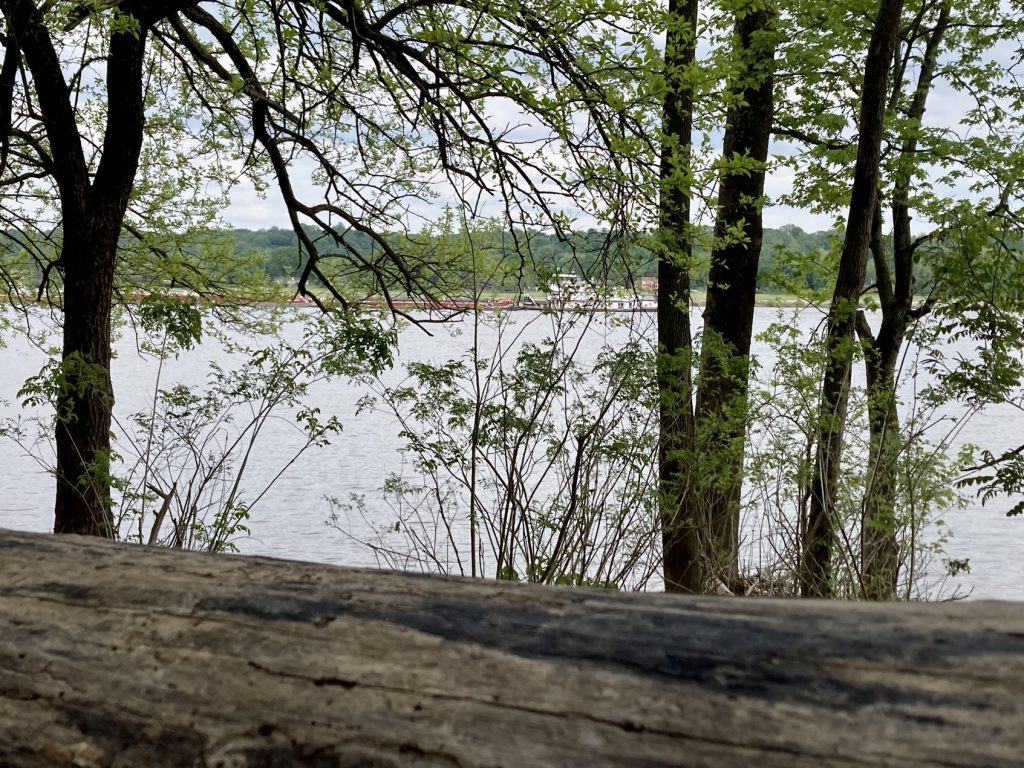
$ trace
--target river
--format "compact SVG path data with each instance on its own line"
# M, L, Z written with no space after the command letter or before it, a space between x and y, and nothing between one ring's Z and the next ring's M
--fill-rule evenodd
M314 385L311 400L326 415L336 415L345 427L329 446L307 451L253 508L250 524L252 535L236 542L241 552L338 564L377 566L375 553L360 541L393 522L380 490L388 475L403 468L397 424L392 416L380 411L355 412L367 389L346 379ZM998 499L984 506L973 499L962 509L951 509L944 518L954 536L944 545L946 557L969 560L971 571L941 585L943 596L958 591L974 599L1024 599L1024 519L1005 517L1010 502ZM43 467L10 439L0 439L0 466L4 467L0 487L0 527L36 531L48 531L52 524L52 481ZM404 379L403 366L412 361L441 361L463 355L472 338L470 323L463 321L430 327L430 335L413 325L401 331L395 368L383 376L385 383L396 385ZM115 344L114 377L118 419L147 408L159 373L154 360L138 354L134 334L122 331ZM38 372L47 358L41 347L9 333L6 346L0 349L0 399L5 417L33 415L19 407L16 393L26 378ZM980 412L961 426L952 447L971 442L996 451L1016 446L1024 435L1024 414L1009 406ZM259 487L288 461L300 440L293 427L285 419L268 421L246 481ZM166 363L160 373L162 387L177 381L194 388L203 387L211 359L230 367L239 363L210 341ZM597 316L583 338L581 354L592 359L603 344L620 344L632 335L650 331L650 315L625 325L620 319ZM756 333L781 320L805 330L822 320L820 315L760 307L755 316ZM325 524L333 509L326 497L346 499L354 494L365 499L365 515L346 516L349 536ZM551 319L526 311L511 318L521 341L539 341L551 333ZM763 376L775 362L766 345L755 346ZM480 328L480 345L492 349L499 335L486 324ZM33 449L44 458L53 453L45 443ZM48 326L44 318L36 318L33 328L38 332ZM284 334L297 337L299 325L289 325Z

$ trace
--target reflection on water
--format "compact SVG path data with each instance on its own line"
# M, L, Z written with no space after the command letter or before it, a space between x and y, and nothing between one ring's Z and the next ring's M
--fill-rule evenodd
M387 475L401 467L397 426L386 413L369 411L356 416L357 402L367 391L345 380L315 385L312 398L326 416L337 415L345 428L329 447L305 454L254 508L251 522L252 538L238 542L243 553L353 565L376 565L374 554L355 539L371 538L373 526L390 523L380 489ZM1012 504L1000 499L984 508L973 502L967 509L951 511L945 519L955 535L946 548L948 557L971 560L971 572L956 581L975 598L1024 599L1024 519L1008 519L1003 512ZM40 465L9 440L0 440L0 466L4 467L0 487L0 527L46 532L52 524L53 484ZM401 366L410 361L439 361L457 357L469 347L472 338L463 324L431 327L432 336L414 327L402 331L396 369L387 374L386 382L395 385L403 379ZM122 337L117 343L114 373L117 398L116 415L121 418L147 406L155 384L158 366L137 354L133 337ZM974 416L957 436L956 444L975 443L995 451L1016 446L1024 432L1024 413L1004 406ZM27 377L39 371L45 359L43 352L15 336L0 351L0 400L6 401L5 416L18 414L16 392ZM255 488L286 463L300 443L292 427L271 422L248 476ZM175 380L194 387L202 385L211 355L228 364L215 344L205 344L164 365L163 386ZM348 499L351 495L364 496L370 521L357 514L348 517L354 539L324 525L332 509L325 497ZM583 353L593 356L604 342L624 341L631 330L597 317L583 342ZM520 340L539 341L551 334L550 319L525 312L512 320L522 332ZM778 319L779 310L764 308L757 311L755 334ZM480 344L493 347L497 340L494 330L483 327ZM772 368L766 349L756 349L763 372ZM804 313L798 321L809 328L821 319Z

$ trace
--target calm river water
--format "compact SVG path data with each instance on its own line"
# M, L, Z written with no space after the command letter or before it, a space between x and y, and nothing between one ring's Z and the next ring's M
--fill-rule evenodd
M243 553L353 565L376 565L374 553L357 539L371 538L373 526L391 523L380 489L388 474L402 468L398 428L392 416L374 410L356 415L357 403L368 391L347 381L335 381L315 387L312 400L327 415L337 415L345 429L328 447L308 452L285 473L252 511L252 537L237 542ZM970 560L971 572L956 579L956 585L975 598L1024 599L1024 519L1007 518L1004 511L1011 505L1002 499L983 507L976 502L945 516L954 536L945 547L948 557ZM38 462L7 438L0 441L0 527L46 532L52 526L52 481ZM395 369L384 378L392 384L402 381L404 364L413 361L441 361L461 356L472 342L468 322L431 326L432 336L413 326L402 331ZM146 408L156 382L157 364L137 354L134 336L124 335L118 340L114 371L118 418ZM0 352L0 402L3 416L32 415L20 410L16 393L26 378L38 372L46 360L44 352L15 335ZM1008 407L987 411L973 417L959 433L956 443L972 442L996 451L1024 443L1024 413ZM276 473L300 444L295 429L283 420L269 422L247 480L255 486ZM213 358L232 366L216 344L208 343L164 365L162 387L175 381L201 388L208 374L207 363ZM595 317L582 342L582 354L593 357L604 343L618 344L651 320L648 316L630 325ZM365 497L367 517L350 516L351 537L325 525L332 509L325 497L347 498L353 494ZM755 316L758 331L781 319L807 329L821 321L820 315L761 307ZM551 334L551 319L534 313L519 313L511 319L522 340L539 341ZM493 348L498 335L491 328L481 328L480 344ZM763 371L771 370L773 362L766 347L757 348ZM45 457L47 445L36 448ZM287 332L298 336L297 326ZM39 321L36 330L47 325Z

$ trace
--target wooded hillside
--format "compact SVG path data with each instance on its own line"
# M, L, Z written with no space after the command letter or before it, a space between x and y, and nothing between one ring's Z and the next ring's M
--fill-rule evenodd
M391 239L395 248L403 252L429 253L433 259L446 248L456 251L448 257L455 260L449 275L455 287L472 292L472 270L468 267L471 251L477 256L478 279L484 279L492 289L531 290L546 286L549 275L569 271L618 286L656 275L655 257L642 245L631 245L627 252L612 256L606 252L608 231L594 230L569 240L539 232L514 238L512 233L497 231L474 235L472 242L459 242L463 235L456 234L447 239L457 241L454 246L443 237L427 233L408 236L395 233ZM290 229L272 228L259 230L237 229L209 230L177 235L167 248L197 267L223 272L226 284L245 280L247 270L260 272L274 280L296 279L303 270L298 236ZM819 288L826 283L825 274L841 235L831 232L808 233L793 224L776 229L767 229L758 282L760 290L778 291L793 282L808 288ZM37 286L42 274L17 239L0 232L0 252L10 268L19 264L27 285ZM697 243L694 270L694 286L705 287L712 232L703 230L704 238ZM347 245L368 257L375 253L372 239L356 231L347 234ZM212 268L219 260L233 267Z

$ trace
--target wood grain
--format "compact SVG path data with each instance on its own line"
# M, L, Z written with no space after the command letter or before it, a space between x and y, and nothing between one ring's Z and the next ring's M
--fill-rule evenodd
M1024 766L1024 604L877 605L603 593L387 573L264 559L179 553L77 537L56 537L0 531L0 766L319 766L1006 766Z

